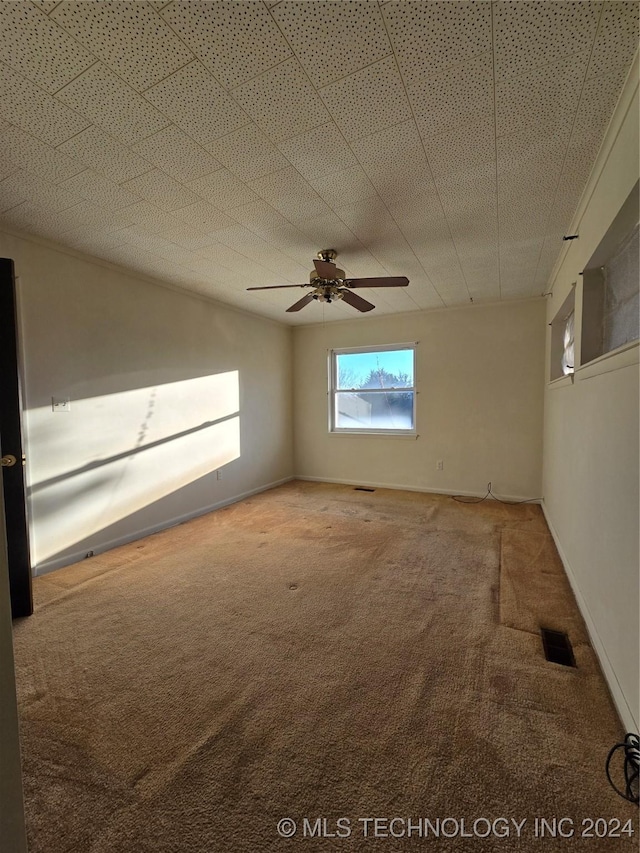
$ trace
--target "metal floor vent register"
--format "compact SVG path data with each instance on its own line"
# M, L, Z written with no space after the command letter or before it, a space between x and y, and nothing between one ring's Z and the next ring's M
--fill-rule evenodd
M546 660L563 666L576 667L575 659L570 641L566 633L551 630L542 628L541 633Z

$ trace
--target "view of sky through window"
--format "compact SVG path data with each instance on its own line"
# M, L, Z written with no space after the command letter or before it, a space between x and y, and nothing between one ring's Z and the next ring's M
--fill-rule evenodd
M408 387L412 386L414 381L413 372L414 354L412 349L383 351L337 354L338 388Z

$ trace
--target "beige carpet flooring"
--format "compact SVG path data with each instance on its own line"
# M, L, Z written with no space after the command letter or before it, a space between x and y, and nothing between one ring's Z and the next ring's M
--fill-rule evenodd
M604 774L605 756L623 734L539 506L465 505L444 496L296 482L35 580L36 615L14 626L30 853L205 853L306 850L313 851L624 851L638 849L637 810L611 791ZM569 632L578 666L572 670L544 661L539 625ZM555 839L535 837L535 818L571 818L575 836ZM601 839L580 837L593 818L605 818L608 833L631 818L635 835ZM513 823L506 838L499 822L485 840L478 836L497 818L527 820L518 839ZM276 824L286 816L298 823L292 839L279 837ZM319 818L327 818L325 838L302 835ZM444 828L446 837L424 837L424 817ZM402 820L376 827L401 837L374 835L373 817ZM330 837L340 817L351 831L350 837Z

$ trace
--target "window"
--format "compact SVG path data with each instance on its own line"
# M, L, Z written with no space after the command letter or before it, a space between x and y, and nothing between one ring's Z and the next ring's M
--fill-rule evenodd
M562 365L562 370L564 375L569 375L574 373L575 367L575 312L573 309L565 321L564 329Z
M619 348L638 340L640 331L639 254L639 222L638 183L633 190L601 241L583 272L583 299L581 349L581 365L585 364Z
M330 360L330 431L340 433L415 434L415 344L403 344L380 347L332 350Z
M575 282L567 297L557 313L551 324L551 342L550 381L572 375L575 369Z

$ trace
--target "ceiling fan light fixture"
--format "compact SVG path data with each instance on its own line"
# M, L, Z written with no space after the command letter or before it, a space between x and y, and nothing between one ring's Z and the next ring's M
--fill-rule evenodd
M330 303L341 299L360 312L367 312L373 309L374 305L351 291L356 288L403 287L409 284L408 278L391 276L349 279L345 278L345 271L337 268L334 262L337 252L333 249L321 251L313 262L314 270L310 272L309 284L293 285L259 286L247 288L249 290L263 290L312 287L312 292L307 294L287 309L287 312L297 312L314 300Z

